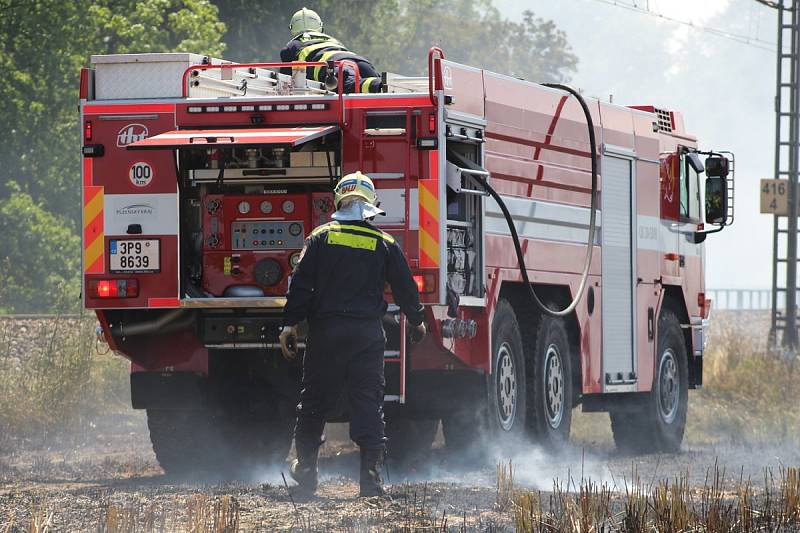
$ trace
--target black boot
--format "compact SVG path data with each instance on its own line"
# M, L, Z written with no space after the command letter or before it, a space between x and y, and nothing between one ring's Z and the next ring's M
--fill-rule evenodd
M384 458L384 447L371 449L361 449L360 454L361 458L360 473L360 497L383 496L385 493L382 484L381 474Z
M318 463L319 445L309 445L296 442L296 449L297 457L292 463L290 469L290 475L298 484L298 488L303 492L309 494L313 494L316 490L318 486Z

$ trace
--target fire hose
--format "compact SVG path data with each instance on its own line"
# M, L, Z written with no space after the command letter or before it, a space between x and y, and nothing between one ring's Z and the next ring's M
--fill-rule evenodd
M582 297L588 283L589 272L592 260L596 228L596 221L598 182L598 168L596 140L593 121L588 105L580 94L571 87L560 84L544 84L545 86L566 91L577 99L585 115L588 128L591 157L591 188L590 215L587 246L580 284L572 301L567 307L561 310L552 309L540 299L530 282L518 234L512 217L503 199L491 186L483 175L476 174L472 176L496 202L501 210L509 228L514 245L521 275L530 295L536 304L542 311L551 316L562 317L568 315L573 312ZM483 170L474 163L454 152L448 150L448 157L464 167L479 171Z

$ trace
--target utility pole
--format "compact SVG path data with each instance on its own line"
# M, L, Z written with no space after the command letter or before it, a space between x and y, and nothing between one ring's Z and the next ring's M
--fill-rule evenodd
M798 175L800 160L800 0L755 0L778 10L777 68L775 105L776 109L775 180L786 180L788 205L785 217L780 214L774 214L773 253L772 313L769 341L770 349L778 350L778 331L782 332L781 346L785 354L792 357L796 354L798 346L797 313L797 274L798 252L797 244L798 216ZM780 294L784 294L785 310L779 310Z

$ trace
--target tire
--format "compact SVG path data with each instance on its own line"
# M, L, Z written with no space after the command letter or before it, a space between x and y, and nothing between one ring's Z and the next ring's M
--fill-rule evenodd
M157 459L165 474L172 476L182 476L198 473L209 473L216 469L218 464L219 436L215 430L213 418L207 410L147 409L147 419L151 443Z
M483 427L484 419L480 409L464 410L449 413L442 418L442 429L446 449L449 457L455 457L465 463L473 462L482 460L485 449L485 428Z
M528 354L528 430L535 441L550 449L556 449L569 441L571 426L571 418L574 400L573 390L572 351L568 338L567 326L563 318L544 315L539 322L532 352Z
M665 307L661 311L658 322L657 353L652 389L641 408L632 412L611 412L611 420L615 443L620 451L636 453L674 453L680 450L686 423L688 403L688 360L684 338L677 315L670 309Z
M147 413L151 442L159 464L167 475L180 477L192 474L219 476L229 479L245 479L252 475L255 468L280 463L287 457L292 441L293 419L283 416L268 420L261 420L245 418L234 418L223 414L213 415L207 410L173 410L149 409Z
M413 465L425 459L429 454L438 429L439 421L435 419L410 419L399 417L387 418L385 432L387 439L387 458L395 464L406 465Z
M517 318L512 306L507 300L501 299L496 308L492 325L492 372L488 380L488 396L486 422L487 437L493 442L503 445L512 441L520 441L525 437L528 412L526 407L527 402L526 364L521 333Z
M281 416L271 419L265 419L254 417L231 417L222 425L224 432L221 439L225 448L226 455L222 463L226 465L229 473L240 479L247 479L259 467L264 467L284 463L290 450L293 438L294 418Z

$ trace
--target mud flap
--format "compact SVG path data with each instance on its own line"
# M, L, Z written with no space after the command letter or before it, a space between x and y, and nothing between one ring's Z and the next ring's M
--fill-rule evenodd
M207 378L201 374L190 372L135 372L130 374L132 408L137 409L196 409L205 406L207 395Z

